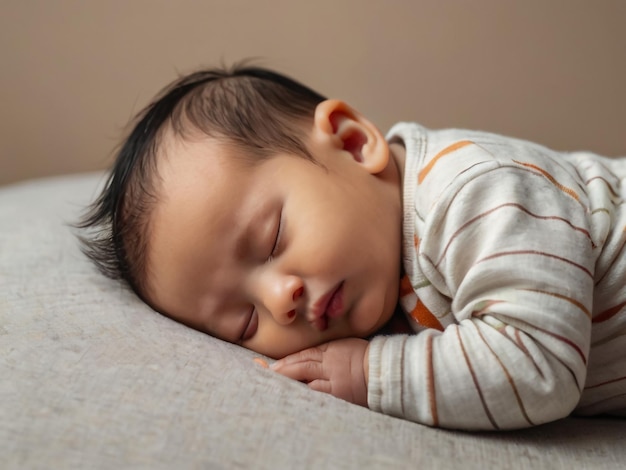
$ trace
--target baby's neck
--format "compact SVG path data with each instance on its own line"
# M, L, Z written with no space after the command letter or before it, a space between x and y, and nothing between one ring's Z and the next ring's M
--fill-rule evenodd
M406 150L404 146L401 142L395 142L391 141L389 145L390 153L390 160L394 163L396 168L397 174L400 183L401 185L404 178L404 174L406 155Z

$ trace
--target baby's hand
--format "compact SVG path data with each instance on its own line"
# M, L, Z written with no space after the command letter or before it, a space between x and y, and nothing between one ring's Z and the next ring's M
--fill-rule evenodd
M369 344L366 340L355 338L347 338L333 341L289 355L273 364L271 369L290 378L306 383L311 389L331 394L334 396L359 405L367 407L367 353Z

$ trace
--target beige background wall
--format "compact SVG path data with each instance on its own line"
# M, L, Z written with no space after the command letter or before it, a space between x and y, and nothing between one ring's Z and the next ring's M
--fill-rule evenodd
M412 119L432 127L458 126L485 129L535 140L559 149L592 149L609 155L626 154L626 2L619 0L475 0L471 1L413 0L220 1L108 0L0 0L0 184L40 176L106 168L129 118L149 101L155 92L180 73L224 60L229 63L245 57L261 57L261 63L292 74L328 95L346 99L386 130L395 120Z

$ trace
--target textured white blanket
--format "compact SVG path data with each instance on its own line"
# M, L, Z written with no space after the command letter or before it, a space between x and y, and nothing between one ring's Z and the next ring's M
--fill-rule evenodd
M154 313L123 287L100 276L80 252L68 224L75 221L82 207L96 194L103 175L86 175L41 180L0 188L0 467L7 469L42 468L416 468L518 468L523 469L622 468L626 459L626 421L606 419L571 419L520 432L496 434L472 434L441 431L379 414L312 391L256 365L253 354L187 328Z

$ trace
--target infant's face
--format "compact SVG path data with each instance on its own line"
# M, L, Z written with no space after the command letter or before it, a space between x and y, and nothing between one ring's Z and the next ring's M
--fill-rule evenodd
M148 298L159 311L194 328L275 358L334 339L351 336L364 337L379 329L391 316L397 301L399 280L401 211L399 191L366 170L345 151L311 143L311 150L319 165L297 156L280 154L256 164L236 155L238 151L212 139L204 138L189 142L171 141L159 166L162 183L150 233L148 260Z

